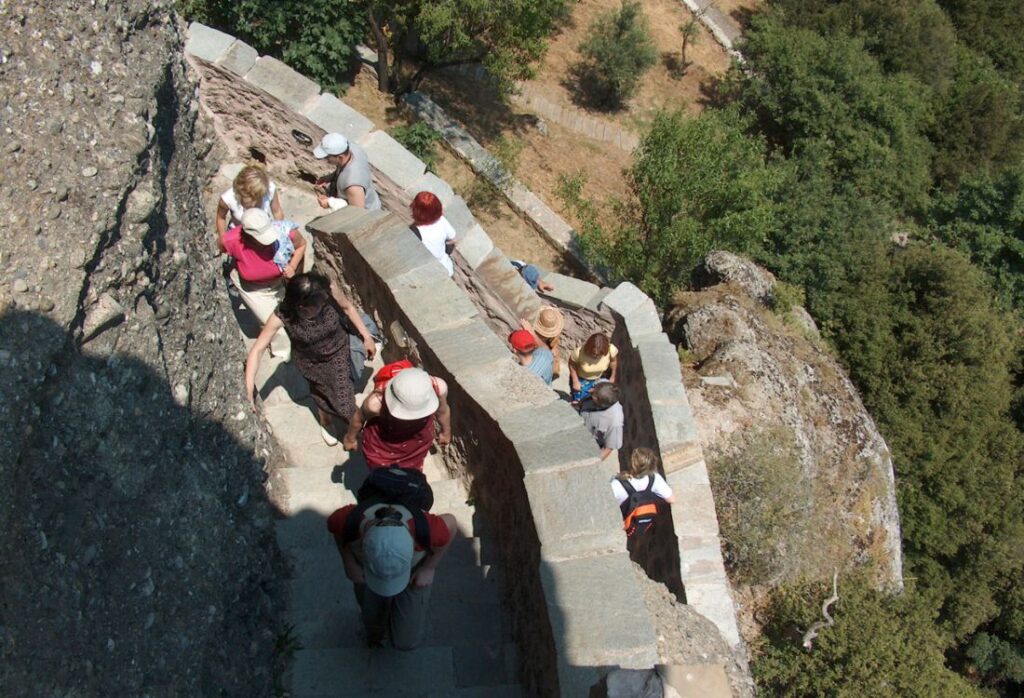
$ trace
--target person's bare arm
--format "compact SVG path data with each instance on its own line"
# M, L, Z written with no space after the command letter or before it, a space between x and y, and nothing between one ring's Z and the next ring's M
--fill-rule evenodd
M335 541L341 557L347 578L355 584L364 584L365 580L362 567L352 551L350 545L344 543L341 535L334 535Z
M365 350L368 358L373 359L376 353L376 345L355 305L341 291L332 280L330 287L332 296L345 313L359 334L363 341Z
M276 332L284 325L276 314L272 314L251 347L247 356L245 367L245 379L246 397L250 402L255 411L255 377L263 351L268 348Z
M271 201L271 211L275 220L284 220L284 215L283 208L280 202L279 193L276 189L275 193Z
M345 189L345 197L349 205L358 207L365 208L366 193L362 186L352 185Z
M439 406L435 414L441 429L438 439L438 444L443 446L449 444L452 438L451 425L451 413L446 396L448 391L445 383L443 387L439 392Z
M601 448L601 456L600 460L604 460L608 458L614 450L610 448Z
M610 358L610 381L613 383L617 383L618 371L618 360L617 356Z
M227 221L229 209L227 205L223 200L219 200L215 219L218 241L224 235L227 230ZM223 250L223 245L221 242L221 246Z
M289 262L282 271L282 275L287 279L293 278L301 266L307 244L304 237L299 230L296 228L291 231L292 240L295 248L292 257Z
M420 588L428 587L432 584L434 573L443 557L454 540L457 532L457 522L454 516L450 514L439 515L449 529L449 541L442 547L433 550L430 555L426 557L415 573L412 580L413 586Z
M568 362L568 366L570 377L570 386L575 391L579 391L581 386L576 367L571 357Z

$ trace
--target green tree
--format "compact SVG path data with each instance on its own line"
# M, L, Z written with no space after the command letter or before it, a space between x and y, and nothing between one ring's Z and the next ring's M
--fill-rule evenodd
M626 173L627 192L605 209L581 198L579 184L563 188L564 195L581 220L580 233L585 253L615 276L633 281L659 302L667 303L675 291L687 286L691 272L699 258L715 247L751 254L760 249L774 225L774 207L770 197L778 181L778 174L764 162L764 143L743 133L747 124L735 110L708 111L694 118L678 113L660 113L638 149L633 166Z
M831 595L831 587L819 584L788 588L779 593L768 611L763 643L755 649L754 673L760 693L770 696L790 696L794 698L862 696L904 698L964 698L980 695L969 683L945 666L943 651L949 641L934 626L934 611L912 592L895 597L873 589L870 579L856 575L840 578L838 586L839 601L830 609L836 624L820 629L810 651L802 645L802 636L814 623L822 620L821 602Z
M354 3L324 0L185 0L184 11L187 16L236 35L254 46L259 52L278 57L296 70L330 88L337 86L339 76L346 70L354 54L354 47L361 39L365 31L364 11Z
M621 108L633 94L638 86L642 74L657 62L657 52L650 37L646 19L639 3L629 0L623 0L621 7L599 17L590 27L586 37L579 47L583 60L573 71L582 91L595 105L608 108Z
M499 3L488 0L399 0L390 2L363 0L380 62L378 66L379 89L386 92L394 90L401 92L416 88L426 72L443 67L467 64L483 64L506 90L516 81L532 75L531 65L544 54L549 35L566 15L566 0L505 0Z
M991 58L995 65L1013 79L1019 80L1024 77L1024 47L1019 39L1024 35L1024 13L1018 0L940 0L940 4L948 13L957 29L959 37L970 46Z
M920 131L927 121L929 107L927 89L907 74L886 75L875 58L866 51L862 40L842 36L824 37L810 30L785 27L776 16L756 17L742 49L754 68L749 74L734 72L730 90L756 118L759 130L787 157L799 156L810 148L823 158L835 181L854 186L860 195L895 204L901 210L911 212L924 209L931 179L929 169L932 146Z

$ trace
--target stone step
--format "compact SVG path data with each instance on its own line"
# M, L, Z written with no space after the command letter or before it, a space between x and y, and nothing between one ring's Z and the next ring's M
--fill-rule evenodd
M321 437L320 426L315 416L315 407L311 399L304 399L300 402L269 405L265 406L264 413L269 424L272 435L281 449L286 460L292 467L318 467L340 465L348 460L349 454L339 445L329 448Z
M329 466L325 467L309 467L282 469L278 476L284 481L288 494L285 507L285 514L295 514L304 511L311 511L326 517L342 506L356 503L355 492L349 489L342 483L344 479L341 466Z
M452 649L448 647L421 647L414 650L405 652L383 648L353 648L307 649L297 651L292 676L292 693L293 698L336 697L379 695L450 695L457 688Z

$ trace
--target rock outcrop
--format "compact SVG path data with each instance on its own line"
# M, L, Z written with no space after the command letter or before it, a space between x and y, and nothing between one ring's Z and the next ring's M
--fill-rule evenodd
M751 541L730 541L735 572L753 584L774 584L803 577L830 577L833 566L842 569L855 564L873 564L881 585L900 588L902 568L899 522L890 452L845 372L823 346L799 308L780 316L773 312L775 280L770 273L735 255L716 251L705 260L698 276L698 291L681 294L667 321L671 337L689 352L685 378L716 491L727 487L729 494L715 491L725 535L744 525L743 515L722 507L755 509L774 496L782 498L776 517L759 523L779 526L775 535L760 542L773 551L739 550ZM740 482L786 482L787 492L746 491L752 501L735 501L745 495ZM754 574L741 568L751 558L760 565Z
M110 0L41 3L16 0L0 8L5 39L0 62L4 166L0 172L5 279L0 286L0 626L0 694L7 696L74 695L265 695L270 688L282 627L275 581L283 576L273 540L272 508L263 492L263 464L273 456L265 434L241 398L241 351L219 261L210 254L212 232L203 214L204 155L213 141L196 118L195 88L181 60L182 31L170 1Z

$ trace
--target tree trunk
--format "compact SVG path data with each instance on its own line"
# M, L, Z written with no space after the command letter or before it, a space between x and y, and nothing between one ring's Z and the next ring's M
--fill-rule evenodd
M388 56L389 58L389 47L387 39L381 28L372 8L368 10L369 21L376 45L378 59L377 66L378 88L381 92L388 93L390 89L389 74L390 70Z

